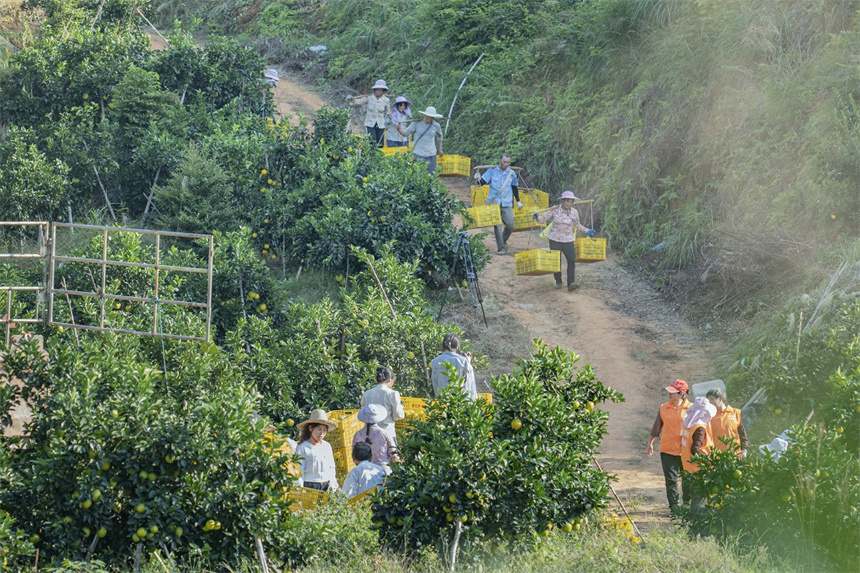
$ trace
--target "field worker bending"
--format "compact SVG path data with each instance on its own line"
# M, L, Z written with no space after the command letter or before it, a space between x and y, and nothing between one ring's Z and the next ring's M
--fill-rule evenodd
M386 433L396 448L397 444L395 426L395 421L405 418L405 414L399 392L393 390L395 379L393 372L388 367L378 367L376 374L377 385L363 393L361 400L362 407L372 404L376 404L385 408L388 416L377 424Z
M372 95L359 97L350 99L351 105L365 105L365 115L364 124L367 133L379 147L383 147L383 140L385 133L386 121L391 112L389 98L384 95L389 89L384 79L378 79L372 88Z
M436 107L429 106L423 111L418 112L424 116L422 120L413 122L405 129L399 124L398 129L400 134L407 137L411 134L413 138L413 157L416 162L420 161L425 162L429 173L434 173L437 166L437 155L444 155L442 148L443 136L441 126L435 120L444 117L436 112ZM438 152L436 144L438 140Z
M595 236L595 230L584 227L580 222L578 210L574 208L574 201L580 199L571 191L567 190L560 195L560 204L539 214L535 213L533 217L541 224L551 221L552 225L547 234L550 250L561 251L567 261L567 271L566 275L568 291L573 291L580 286L574 283L575 277L575 242L577 230L590 237ZM560 271L554 274L556 290L562 288L562 276Z
M501 215L503 224L494 226L494 231L498 254L503 255L509 253L506 244L514 229L515 220L513 207L515 202L517 207L521 210L523 206L519 199L518 178L514 170L510 168L511 162L511 156L508 152L500 155L499 165L486 170L479 179L478 185L488 185L489 189L486 201L486 205L500 205Z
M388 462L400 462L395 446L391 438L377 425L388 417L388 410L383 406L376 404L368 404L359 410L357 417L359 421L365 423L364 427L356 432L353 438L353 445L360 443L365 443L369 445L372 453L370 461L382 467L386 474L392 473Z
M321 409L314 409L308 419L297 425L300 430L300 437L295 453L303 458L301 466L303 485L305 487L322 491L333 491L338 489L333 451L329 443L324 439L328 432L337 428L337 423L328 420L326 412Z
M477 392L474 369L471 363L471 354L461 352L459 338L453 333L444 335L442 344L443 352L431 361L432 381L434 395L438 397L448 385L450 381L445 365L450 364L454 369L459 379L463 379L462 388L463 392L472 400L477 400Z
M710 421L716 412L715 406L705 397L698 397L689 408L681 428L681 442L683 467L686 472L693 473L699 471L700 467L690 461L691 455L707 455L713 447L713 441L708 430ZM691 498L691 510L696 511L703 509L705 502L704 498L694 492Z
M707 392L706 397L716 408L716 413L710 421L709 432L714 442L715 449L721 451L727 449L727 442L737 444L740 449L740 459L746 459L749 443L739 409L728 406L726 402L726 392L720 388L713 388Z
M384 469L380 466L370 461L372 454L370 445L363 442L358 442L353 444L352 456L355 467L349 471L344 481L343 490L347 497L351 498L381 484L386 476Z
M674 511L678 508L679 502L678 485L682 484L682 495L681 502L687 504L690 500L690 487L688 482L681 480L682 459L681 440L680 435L682 423L691 404L687 397L689 389L686 381L677 379L664 389L669 393L669 400L660 407L657 417L652 428L646 450L648 455L653 455L653 443L655 439L660 438L660 451L661 463L664 475L666 491L670 512Z

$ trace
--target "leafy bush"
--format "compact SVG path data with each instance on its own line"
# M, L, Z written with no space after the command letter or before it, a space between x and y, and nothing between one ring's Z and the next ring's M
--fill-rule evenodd
M15 376L26 384L22 394L36 413L27 439L17 439L8 456L13 479L3 488L2 505L28 533L40 535L39 549L45 558L82 558L90 546L111 559L125 560L130 542L141 543L152 549L163 543L178 555L198 554L226 563L252 551L247 541L257 536L285 544L289 527L288 502L281 497L282 488L289 488L292 477L284 468L292 458L278 453L262 441L264 421L251 421L256 408L254 387L241 384L223 354L205 345L183 345L172 350L178 364L165 374L140 358L137 339L108 336L96 338L83 337L79 348L67 332L48 345L48 357L41 356L34 343L6 357L7 376Z
M573 367L580 358L559 348L549 350L538 340L534 357L520 363L520 371L494 379L494 403L472 402L453 387L431 403L425 419L412 421L413 427L401 439L403 463L397 465L374 504L374 516L383 538L394 547L403 543L442 548L443 540L453 532L455 522L463 524L463 544L477 552L479 540L491 538L531 538L537 534L546 535L555 527L569 531L580 526L582 517L605 504L609 477L592 466L592 458L603 435L608 414L593 407L604 400L621 401L621 395L597 381L590 366L578 370Z

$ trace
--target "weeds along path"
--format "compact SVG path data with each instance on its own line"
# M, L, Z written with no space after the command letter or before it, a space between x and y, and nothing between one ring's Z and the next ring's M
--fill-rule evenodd
M600 380L623 393L627 401L603 406L609 413L609 432L602 445L598 460L606 472L618 475L615 489L644 531L668 522L668 512L659 454L650 457L645 454L647 439L659 407L666 395L663 388L676 377L700 382L714 378L711 357L718 349L702 339L698 332L683 321L675 309L663 301L656 291L620 267L612 256L604 263L576 265L576 281L582 285L578 291L555 290L553 276L533 277L515 275L513 254L545 245L534 231L513 233L508 244L511 254L504 256L495 255L495 242L491 231L484 241L493 256L478 278L485 298L494 298L497 306L505 309L535 337L542 339L551 346L559 346L575 352L594 367ZM470 181L466 178L448 178L445 182L450 191L466 202L470 201Z
M290 125L298 125L298 115L303 116L312 124L317 112L325 103L321 97L291 78L280 68L274 67L278 72L280 78L277 86L273 88L273 99L281 118L289 118ZM148 28L147 32L152 50L159 50L167 46L165 40Z

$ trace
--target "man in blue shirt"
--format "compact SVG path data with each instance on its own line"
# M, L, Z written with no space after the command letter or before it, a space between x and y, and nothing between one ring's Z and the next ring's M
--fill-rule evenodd
M503 225L495 225L494 231L499 255L508 254L506 243L514 229L514 199L518 208L522 210L523 206L519 199L517 174L510 168L511 160L511 154L503 153L500 158L499 165L491 168L484 172L479 181L479 185L488 185L489 189L486 204L490 205L499 204Z

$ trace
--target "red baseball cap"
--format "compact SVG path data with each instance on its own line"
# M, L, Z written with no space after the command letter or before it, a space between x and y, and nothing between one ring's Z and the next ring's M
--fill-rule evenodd
M686 381L679 379L675 379L670 385L665 388L668 392L673 393L679 392L682 393L688 393L689 389Z

